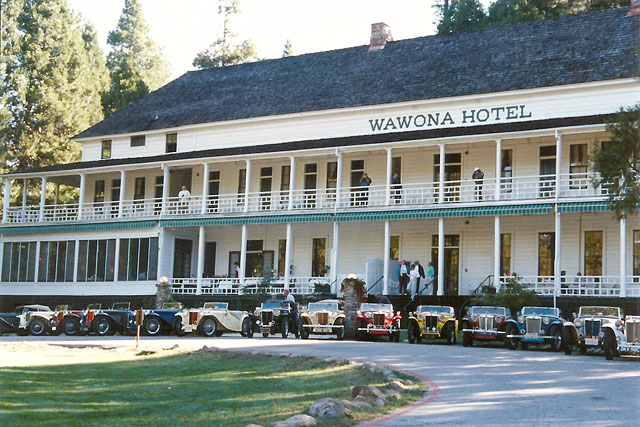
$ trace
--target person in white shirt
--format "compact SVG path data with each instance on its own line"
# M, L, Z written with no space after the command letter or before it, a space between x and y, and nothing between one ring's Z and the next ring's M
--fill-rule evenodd
M411 296L415 296L416 292L417 284L419 275L419 268L416 262L412 266L411 271L409 277L410 277L409 284L409 293Z
M182 190L178 193L178 197L180 209L185 214L188 210L189 198L190 200L191 195L189 191L186 186L182 186Z
M288 290L284 290L283 293L285 300L290 301L294 303L295 303L295 299L293 295L289 293L289 291Z

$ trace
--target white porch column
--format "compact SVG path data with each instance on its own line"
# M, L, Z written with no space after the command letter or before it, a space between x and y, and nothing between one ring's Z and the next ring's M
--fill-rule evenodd
M438 296L444 296L444 239L445 241L444 232L444 218L439 218L438 223L438 261L437 282L438 286L437 293Z
M626 218L622 217L619 222L620 222L620 286L620 297L626 297L626 258Z
M251 190L251 163L252 163L250 159L245 160L246 164L245 185L245 201L244 212L248 212L249 210L249 197Z
M162 276L166 276L166 271L163 267L162 259L164 247L164 237L163 228L159 226L158 237L158 250L157 248L158 254L157 258L156 279L159 283Z
M500 263L501 259L500 255L501 249L501 229L500 216L496 215L494 218L494 285L498 290L500 287L500 278L502 275L500 268Z
M161 206L162 206L161 210L162 214L166 214L168 207L167 205L169 196L170 180L170 170L168 166L163 166L163 182L162 197ZM121 185L121 192L122 190L122 183Z
M556 201L559 197L560 190L561 184L560 180L561 178L562 156L562 136L560 132L556 130L555 134L556 138L556 171L555 178L556 182L555 189L555 195Z
M58 204L59 196L60 184L58 183L55 184L54 197L54 205L56 205Z
M241 286L245 286L245 275L246 263L247 241L247 224L242 224L241 241L240 265L239 279L240 279Z
M331 270L330 279L332 286L331 293L337 293L338 287L338 282L337 284L338 276L338 270L339 248L339 223L334 220L333 225L333 244L332 253Z
M290 279L291 281L290 274L291 274L290 270L292 250L292 224L287 222L286 231L285 259L284 272L284 288L289 290L290 284Z
M115 248L114 270L114 282L118 282L119 278L118 279L119 273L119 263L121 244L121 239L116 237ZM158 265L162 264L161 263L159 257L158 259Z
M202 210L201 212L203 215L207 213L208 200L209 190L209 182L210 166L208 162L203 165L204 168L203 173L203 180L202 203Z
M4 184L3 207L2 223L6 223L8 220L8 213L10 206L11 191L12 179L4 179Z
M384 224L384 243L383 266L383 295L387 295L389 291L389 263L390 241L390 221L386 220Z
M4 235L0 234L0 260L3 260L4 254L4 247L3 236ZM0 263L0 278L2 277L3 263Z
M390 193L391 189L392 169L392 149L387 147L387 167L385 195L385 205L390 205L391 200Z
M335 210L339 209L340 205L342 185L343 160L342 152L336 152L337 160L337 168L336 175L337 173L336 182L336 193Z
M46 202L46 197L47 177L45 176L42 177L41 188L40 206L39 213L39 220L41 223L44 219L44 213Z
M79 250L79 240L75 240L74 251L74 262L73 281L75 284L78 280L78 272ZM119 259L119 252L118 250L119 240L118 238L116 245L117 243L116 250L116 257L115 261L116 265L116 267Z
M26 208L27 204L27 178L23 179L22 198L22 207L25 208Z
M120 182L120 189L118 211L118 217L121 218L124 216L124 205L126 189L126 172L125 170L121 170L120 175L121 175ZM163 187L163 191L164 193L164 189Z
M205 229L204 225L199 227L198 248L197 271L197 287L196 294L201 296L202 290L202 282L204 270L204 261L205 239Z
M79 192L78 215L78 219L82 219L84 215L83 214L85 200L86 184L86 174L82 173L84 174L80 174L80 187Z
M290 172L289 181L288 204L288 210L292 210L294 206L295 179L296 175L296 160L294 156L290 156Z
M555 248L554 271L554 307L558 306L556 305L556 298L560 295L561 285L561 252L562 248L561 243L562 239L561 230L561 214L558 210L556 205L555 222Z
M444 193L445 171L445 145L441 144L439 147L440 151L439 174L439 190L438 203L444 203Z
M36 250L35 248L36 254L36 261L34 264L34 282L38 282L39 270L39 264L40 264L39 260L41 245L41 241L37 239L36 244ZM77 271L77 266L74 262L74 275L76 274L75 271ZM2 259L2 254L0 251L0 259ZM1 275L1 270L0 273Z
M495 175L496 179L495 190L495 197L494 195L496 201L500 199L501 185L502 158L501 154L502 150L501 139L497 139L496 142L496 171Z

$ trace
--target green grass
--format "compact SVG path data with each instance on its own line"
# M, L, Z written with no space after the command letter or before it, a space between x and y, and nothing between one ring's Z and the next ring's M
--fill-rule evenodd
M286 357L210 351L198 351L174 355L143 355L140 360L99 363L0 368L0 425L196 425L243 426L252 422L265 425L308 410L311 403L322 398L350 399L352 385L365 384L384 386L384 377L353 365L332 363L305 357ZM349 418L338 422L320 423L326 425L353 425L364 418L355 412L359 418ZM396 407L421 398L422 390L416 390L408 395ZM380 415L384 410L363 416L370 418Z

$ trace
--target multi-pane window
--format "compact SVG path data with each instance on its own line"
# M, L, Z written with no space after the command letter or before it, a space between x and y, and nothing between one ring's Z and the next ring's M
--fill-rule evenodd
M634 230L633 233L633 276L640 276L640 230Z
M290 165L283 165L281 169L280 191L285 192L289 191L290 187Z
M312 242L312 277L324 277L326 268L326 238L314 238Z
M96 203L100 203L104 202L105 194L105 180L97 180L95 181L94 202Z
M220 193L220 171L213 171L209 172L209 196L218 196Z
M570 189L586 189L588 184L587 179L588 166L587 157L587 143L583 144L574 144L570 145Z
M41 242L40 247L38 281L43 282L69 282L73 281L75 246L76 242L72 240L68 241L53 241Z
M136 281L155 280L157 276L158 248L158 238L135 238L131 239L121 239L120 244L118 280L123 281Z
M286 240L284 239L280 239L278 243L278 275L282 278L285 274L286 248Z
M585 276L598 276L602 275L603 253L603 231L585 231L584 256Z
M392 176L397 173L398 177L402 177L401 171L402 173L401 166L401 157L393 157L392 160Z
M238 196L237 195L238 204L243 204L245 200L246 184L246 169L241 169L239 170L238 179L238 188L237 192Z
M145 135L138 135L134 136L131 136L130 141L130 147L144 147L146 142L146 138Z
M362 175L365 171L365 160L351 160L351 166L350 187L359 187Z
M538 276L554 276L555 248L555 233L551 232L539 233L538 244Z
M34 277L36 257L36 242L4 242L2 265L2 282L30 282L34 281Z
M399 260L400 242L400 236L390 236L390 249L389 258L392 260Z
M328 162L327 165L326 188L335 190L337 185L337 162Z
M101 282L114 280L115 258L116 239L112 239L104 240L82 240L79 242L78 261L78 276L77 280L80 282Z
M104 140L102 141L101 152L101 159L110 159L112 154L111 152L112 150L112 141L110 140Z
M505 233L500 235L500 272L502 276L511 276L512 245L512 239L510 233Z
M120 195L121 184L121 180L119 179L114 179L112 180L111 191L111 200L116 202L119 201Z
M134 200L140 200L145 198L145 192L146 182L145 177L137 177L135 178L134 193Z
M168 133L170 134L166 134L166 153L172 153L177 152L177 133Z

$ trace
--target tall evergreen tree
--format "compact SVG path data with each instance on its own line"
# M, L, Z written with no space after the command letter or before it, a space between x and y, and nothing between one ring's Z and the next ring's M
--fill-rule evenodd
M218 13L223 16L223 26L222 33L218 38L208 49L197 54L193 61L193 65L200 69L214 68L251 62L258 60L256 47L251 40L245 40L241 42L235 42L237 35L230 30L229 25L231 18L240 11L238 0L219 0Z
M440 19L437 28L438 34L448 33L462 30L466 30L482 28L487 25L487 17L482 5L479 0L443 0L443 2L435 4L436 12Z
M103 94L102 101L104 112L107 115L119 110L161 86L169 76L168 65L163 59L160 50L150 37L148 28L145 22L140 2L136 0L126 0L116 30L110 32L107 39L108 44L113 48L107 57L107 65L110 73L111 83L109 90Z
M283 59L285 57L291 56L293 54L292 45L290 39L287 39L284 46L282 55Z
M1 42L0 105L0 168L2 172L42 166L79 159L79 146L69 141L71 137L103 118L99 93L107 88L107 74L100 49L95 41L95 31L81 23L80 19L68 8L66 0L2 0L0 4L3 12Z

